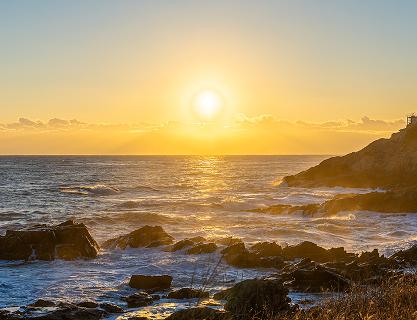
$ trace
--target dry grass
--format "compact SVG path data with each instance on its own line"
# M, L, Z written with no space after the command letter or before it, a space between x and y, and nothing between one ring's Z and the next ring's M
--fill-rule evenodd
M406 275L396 279L389 280L378 286L365 286L357 285L352 287L350 292L338 298L327 300L319 305L308 310L298 310L294 314L286 316L276 317L270 320L417 320L417 275Z

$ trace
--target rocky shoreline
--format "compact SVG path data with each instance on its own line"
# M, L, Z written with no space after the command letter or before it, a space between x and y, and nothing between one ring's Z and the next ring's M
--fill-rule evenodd
M180 255L218 254L219 258L218 263L240 268L257 268L270 270L270 276L239 282L230 288L213 295L206 290L210 284L208 279L205 288L187 287L171 289L172 275L166 274L156 275L132 274L128 285L138 291L130 295L121 297L120 305L88 300L74 303L44 300L39 300L29 305L0 309L0 319L102 319L114 314L131 313L132 309L156 304L165 299L192 300L198 306L200 301L213 298L219 306L224 306L225 311L202 307L179 311L171 315L166 319L246 319L267 309L269 313L292 312L298 309L297 305L291 304L288 295L289 290L297 292L349 292L353 286L359 283L365 285L378 285L390 279L401 277L407 273L407 268L415 268L417 264L417 246L396 253L389 257L385 257L375 250L358 254L346 252L343 247L326 249L306 240L296 245L282 247L274 242L261 242L249 245L237 238L211 239L196 237L177 241L160 226L144 226L125 235L105 241L101 246L110 250L123 250L127 248L156 248L164 252L175 252ZM11 260L94 259L99 253L100 247L90 234L86 226L72 221L67 221L61 224L52 226L40 225L26 229L7 232L5 236L0 236L0 260ZM147 319L138 317L129 319Z

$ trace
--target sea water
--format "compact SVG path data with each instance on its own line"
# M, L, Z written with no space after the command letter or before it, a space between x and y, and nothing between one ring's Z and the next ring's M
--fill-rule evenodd
M344 246L347 250L357 252L376 248L387 255L399 249L408 247L416 241L417 216L411 213L397 214L384 214L372 212L342 212L333 216L305 216L301 214L283 215L250 212L246 210L278 204L298 204L321 203L340 193L365 192L370 190L334 188L307 189L286 187L280 184L282 178L313 166L324 160L326 156L31 156L20 157L0 157L0 235L8 229L16 229L40 223L55 224L70 219L86 224L93 236L99 243L116 236L128 233L144 225L159 225L178 240L199 235L212 239L228 236L239 237L248 244L258 241L275 241L282 245L293 244L308 240L325 247ZM220 254L198 255L186 255L180 252L170 253L155 249L102 250L97 259L69 261L0 261L0 307L27 304L39 298L72 301L91 299L122 304L119 297L135 292L126 285L131 274L168 274L173 276L173 286L177 288L190 286L201 287L211 277L206 289L213 292L241 280L273 273L273 270L237 269L218 262ZM162 299L156 308L143 308L141 312L154 314L156 318L184 306L183 302ZM293 301L305 296L293 294Z

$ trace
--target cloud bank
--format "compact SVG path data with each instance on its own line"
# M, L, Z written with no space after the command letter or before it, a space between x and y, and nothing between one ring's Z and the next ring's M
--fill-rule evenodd
M350 152L359 149L371 141L381 137L387 137L405 126L404 120L378 120L365 117L358 121L350 120L341 120L316 123L301 120L293 122L275 118L271 115L262 115L251 117L241 114L228 124L188 124L177 122L170 122L158 124L146 123L88 123L74 119L70 120L55 118L45 121L22 118L15 122L0 124L0 154L338 154Z

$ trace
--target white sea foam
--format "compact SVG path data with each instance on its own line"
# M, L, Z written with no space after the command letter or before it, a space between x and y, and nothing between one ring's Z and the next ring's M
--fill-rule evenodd
M112 195L116 194L120 192L120 190L114 187L109 186L102 184L98 184L94 185L72 186L65 187L61 187L60 190L61 192L66 193L76 194L83 195L94 195L101 196Z

